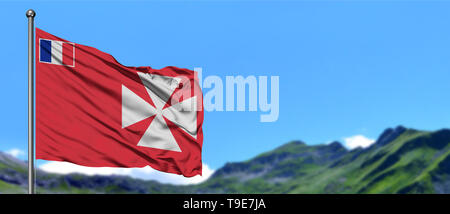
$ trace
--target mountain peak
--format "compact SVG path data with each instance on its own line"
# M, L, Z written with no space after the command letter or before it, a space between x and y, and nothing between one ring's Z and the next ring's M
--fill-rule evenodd
M336 150L344 148L345 150L345 147L338 141L334 141L330 143L326 146L333 148L333 150Z
M297 145L306 145L306 143L302 141L298 140L293 140L295 141L292 141L286 144Z
M388 128L383 131L383 132L376 141L375 144L375 145L380 146L385 145L397 138L399 136L407 130L404 126L403 126L400 125L395 128Z
M282 145L275 149L276 150L281 150L297 148L305 146L306 146L308 145L304 142L299 140L293 140L295 141L291 141Z

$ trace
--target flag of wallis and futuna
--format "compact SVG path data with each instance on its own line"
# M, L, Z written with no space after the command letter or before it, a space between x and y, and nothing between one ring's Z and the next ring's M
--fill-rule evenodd
M66 161L81 165L95 167L143 167L148 165L155 169L166 172L180 174L189 177L202 173L201 151L203 139L202 126L203 120L202 93L198 83L197 73L191 70L172 67L153 69L149 67L129 67L121 65L110 55L95 48L70 42L52 35L40 29L36 30L36 158L57 161Z

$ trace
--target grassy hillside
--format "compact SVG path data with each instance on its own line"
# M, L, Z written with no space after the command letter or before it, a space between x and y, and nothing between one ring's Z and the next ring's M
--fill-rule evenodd
M87 176L74 174L61 176L38 171L37 182L39 193L450 193L450 130L444 129L433 132L420 131L406 128L400 126L394 129L388 129L384 131L373 145L364 149L347 150L338 142L334 142L327 145L319 145L309 146L302 142L298 141L291 142L244 162L229 163L215 172L213 176L205 182L199 185L179 186L162 184L152 181L145 181L122 176ZM21 193L26 191L26 164L4 154L0 154L0 193Z
M218 171L206 182L195 187L198 192L251 193L450 193L450 187L450 130L445 129L434 132L426 132L398 127L394 129L387 129L371 147L365 149L345 150L339 143L335 142L329 145L308 146L300 142L292 142L245 162L228 164Z

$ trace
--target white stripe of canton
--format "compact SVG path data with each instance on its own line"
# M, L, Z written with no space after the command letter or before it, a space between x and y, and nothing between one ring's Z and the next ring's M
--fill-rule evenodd
M62 46L62 42L60 41L53 41L52 39L51 44L51 63L54 64L62 65L63 55L62 50L63 50Z

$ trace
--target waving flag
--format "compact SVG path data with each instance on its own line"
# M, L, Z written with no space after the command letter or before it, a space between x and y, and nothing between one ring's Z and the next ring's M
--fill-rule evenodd
M186 69L171 67L156 69L149 67L127 67L120 64L110 55L94 48L69 42L36 28L36 159L66 161L86 166L99 167L143 167L148 165L155 169L166 172L180 174L189 177L202 173L201 152L203 139L202 128L203 119L202 96L196 72Z

